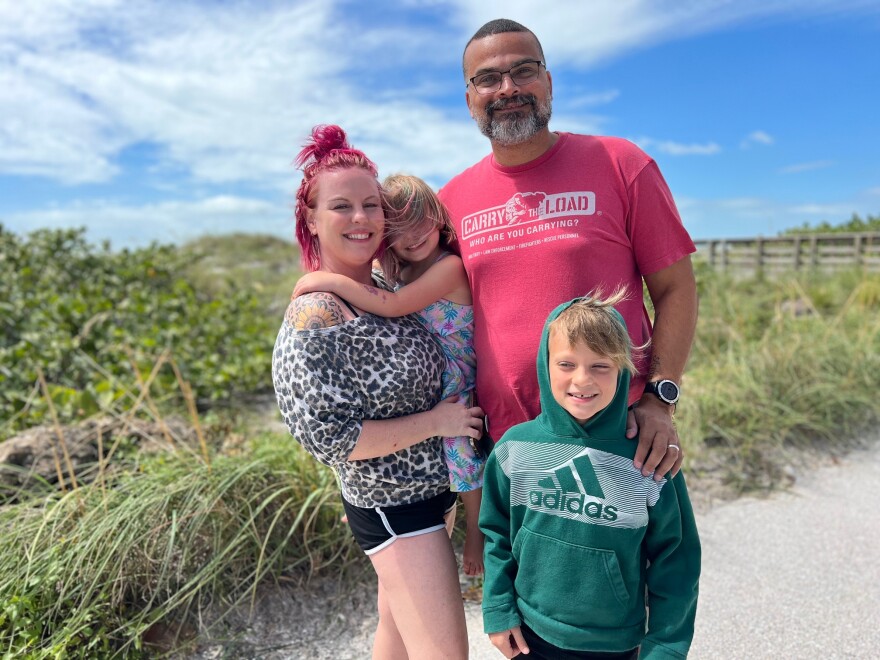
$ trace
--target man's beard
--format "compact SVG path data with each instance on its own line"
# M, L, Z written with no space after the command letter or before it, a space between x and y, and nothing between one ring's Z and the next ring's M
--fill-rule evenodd
M523 143L548 126L552 111L551 99L548 97L544 103L539 105L534 95L528 94L522 94L511 98L497 100L486 106L483 113L475 118L481 132L493 142L503 146L511 146ZM519 111L495 116L494 111L510 105L519 105L525 101L526 105L521 105Z

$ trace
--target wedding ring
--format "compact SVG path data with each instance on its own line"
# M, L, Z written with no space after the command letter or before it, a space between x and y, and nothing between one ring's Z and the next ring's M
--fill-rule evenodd
M678 445L674 444L669 444L668 447L668 449L674 448L675 449L679 451L680 451L680 447Z

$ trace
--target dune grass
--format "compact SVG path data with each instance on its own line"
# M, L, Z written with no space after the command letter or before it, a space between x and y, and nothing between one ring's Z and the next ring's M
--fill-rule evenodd
M773 487L777 483L793 448L824 448L832 452L844 450L880 413L876 392L880 382L880 276L848 271L835 275L792 275L771 281L758 279L739 282L713 273L700 273L701 307L697 336L683 385L683 397L675 418L692 467L724 461L724 479L739 490Z
M318 466L290 437L265 435L254 441L243 456L216 456L209 464L188 453L161 455L141 463L138 471L118 473L103 488L96 482L48 499L26 501L0 509L0 654L9 658L102 657L138 657L143 651L142 637L157 622L181 624L197 619L201 610L209 605L216 614L219 605L237 606L253 598L261 581L282 576L299 580L329 568L338 571L360 558L341 519L338 490L331 472Z

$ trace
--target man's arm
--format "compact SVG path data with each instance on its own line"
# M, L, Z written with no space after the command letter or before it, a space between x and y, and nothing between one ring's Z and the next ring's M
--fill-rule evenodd
M647 377L648 381L666 379L680 383L695 334L698 309L698 296L690 257L686 256L677 262L657 272L644 277L655 312L654 324L651 345L651 361ZM674 476L681 467L682 457L678 436L672 421L673 407L662 402L654 394L643 394L634 412L639 434L639 444L633 462L646 475L653 471L658 481L671 470L670 476ZM680 448L666 451L670 444Z

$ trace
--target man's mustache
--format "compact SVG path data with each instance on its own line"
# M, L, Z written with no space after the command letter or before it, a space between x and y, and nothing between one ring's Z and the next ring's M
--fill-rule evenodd
M487 105L486 109L488 114L490 115L496 110L504 109L510 106L521 106L524 104L528 104L532 106L536 106L537 101L535 96L531 94L522 94L509 98L496 100Z

